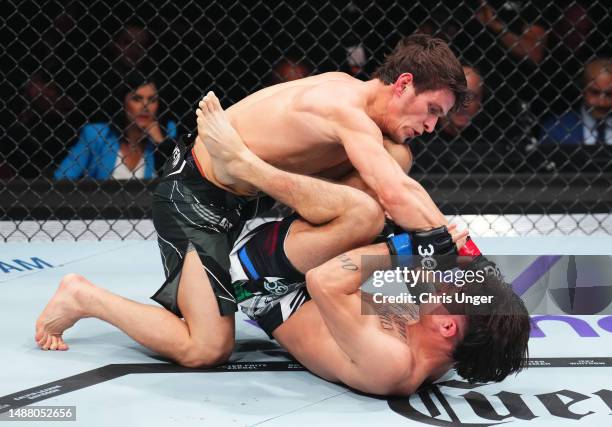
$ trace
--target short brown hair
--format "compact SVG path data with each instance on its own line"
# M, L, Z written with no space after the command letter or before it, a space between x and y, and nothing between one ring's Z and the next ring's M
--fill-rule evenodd
M430 90L450 89L455 97L454 111L463 107L468 103L466 78L461 64L445 41L425 34L419 33L406 37L401 40L390 54L386 56L384 63L375 70L373 76L386 84L393 84L402 73L410 72L413 76L413 83L417 94Z

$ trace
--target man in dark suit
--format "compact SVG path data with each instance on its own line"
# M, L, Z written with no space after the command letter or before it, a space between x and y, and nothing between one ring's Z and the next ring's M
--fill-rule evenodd
M579 111L569 111L559 117L554 117L545 121L540 139L540 144L555 144L612 146L612 58L600 58L589 62L585 67L583 97Z

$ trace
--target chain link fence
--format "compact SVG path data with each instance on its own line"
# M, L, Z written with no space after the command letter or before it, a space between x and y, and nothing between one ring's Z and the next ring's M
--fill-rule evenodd
M173 140L195 128L194 107L203 93L213 88L226 107L268 84L339 69L365 81L402 36L421 31L446 39L462 61L475 100L466 110L440 121L438 131L411 144L415 160L411 175L426 187L445 214L470 226L474 235L507 235L612 232L612 126L611 39L612 17L610 0L506 1L497 0L431 1L259 1L247 2L27 1L7 0L2 6L2 133L0 147L0 238L4 240L154 238L150 220L151 191L156 177L173 148ZM130 123L137 122L153 131L136 133ZM129 110L138 101L149 106L146 112ZM153 85L142 86L143 78Z

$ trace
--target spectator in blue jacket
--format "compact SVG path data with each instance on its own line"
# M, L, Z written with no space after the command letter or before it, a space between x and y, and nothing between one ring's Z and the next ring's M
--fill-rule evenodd
M601 58L588 62L584 71L584 83L582 103L577 111L569 111L559 117L555 117L545 121L539 143L547 143L575 145L599 145L612 146L612 58Z
M154 178L166 155L174 148L173 140L176 136L177 131L175 122L167 121L165 128L159 124L158 115L161 110L157 87L153 79L138 71L133 71L125 78L117 92L116 99L123 105L110 123L93 123L85 125L81 131L78 140L61 163L54 175L54 179L75 179L86 177L102 180L111 179L121 180L134 178L143 179Z

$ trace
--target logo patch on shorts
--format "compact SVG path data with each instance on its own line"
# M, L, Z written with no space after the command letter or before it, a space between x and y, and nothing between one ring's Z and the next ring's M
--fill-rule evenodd
M264 281L264 288L270 293L276 295L283 295L288 294L289 288L282 278L266 277Z
M172 161L172 166L174 169L178 163L180 159L180 155L181 153L179 147L175 147L173 151L172 156L173 160Z

